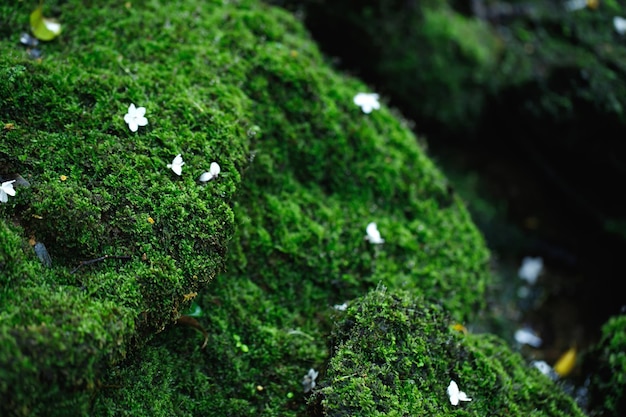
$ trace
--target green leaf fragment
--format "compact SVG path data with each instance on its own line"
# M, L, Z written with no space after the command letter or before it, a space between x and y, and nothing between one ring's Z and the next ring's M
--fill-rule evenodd
M55 19L45 18L42 11L43 5L41 4L30 14L30 23L32 32L37 39L44 41L48 41L53 39L61 33L61 24Z

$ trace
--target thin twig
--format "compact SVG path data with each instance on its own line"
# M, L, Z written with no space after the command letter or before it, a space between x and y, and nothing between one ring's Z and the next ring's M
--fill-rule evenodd
M103 261L109 258L116 259L120 259L127 260L131 259L131 256L126 256L108 255L104 255L104 256L97 258L85 261L81 261L79 265L70 272L72 274L79 270L81 267L98 262Z

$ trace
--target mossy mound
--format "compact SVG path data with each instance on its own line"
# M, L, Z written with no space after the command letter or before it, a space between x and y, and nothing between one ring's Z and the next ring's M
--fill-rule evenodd
M62 36L42 46L44 60L30 60L17 41L31 10L22 3L2 7L2 63L0 67L0 107L5 127L0 134L0 174L4 180L20 175L27 181L16 187L17 194L0 207L0 264L3 268L0 317L1 412L20 415L114 414L113 410L134 415L190 415L212 410L231 415L299 413L305 406L303 399L287 400L310 365L323 366L333 304L353 299L381 283L391 288L401 287L439 300L457 320L469 320L484 303L488 253L465 208L400 119L385 108L366 116L351 100L367 86L330 70L300 24L289 13L254 2L138 2L123 4L103 1L47 3L44 13L58 17L64 27ZM203 351L193 330L165 328L178 319L200 291L197 301L204 313L199 320L208 332L209 345ZM130 102L147 108L148 125L130 133L123 119ZM375 220L387 243L378 247L364 240L366 224ZM53 258L51 268L41 265L28 240L45 244ZM196 181L214 159L223 167L219 177L205 185ZM179 152L186 162L179 177L166 167Z
M590 387L590 408L594 411L593 415L604 416L623 416L626 412L626 315L619 315L611 318L602 328L602 336L600 341L594 349L587 353L585 363L589 371L593 371Z
M482 109L488 96L501 82L498 72L504 45L486 23L463 15L453 8L448 0L431 0L416 2L397 0L366 0L355 3L350 1L314 0L297 1L285 0L270 0L275 4L301 11L307 26L326 53L336 58L340 66L364 79L389 96L394 105L398 106L406 116L416 121L421 131L437 128L466 133L479 123Z
M336 416L350 415L389 416L424 415L433 416L461 415L466 416L580 416L584 415L571 398L564 395L549 378L530 366L518 353L514 353L501 340L489 335L465 334L453 328L453 322L439 304L416 298L403 291L388 291L379 287L351 305L333 333L333 351L320 388L309 401L313 415ZM453 379L471 400L452 405L447 392L448 385Z

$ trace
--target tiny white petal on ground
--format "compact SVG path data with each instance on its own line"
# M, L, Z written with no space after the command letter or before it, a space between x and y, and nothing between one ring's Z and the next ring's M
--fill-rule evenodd
M0 202L5 203L9 202L8 201L8 196L15 196L15 191L13 187L13 183L17 181L15 180L10 180L12 181L7 181L2 183L0 187Z
M523 257L522 264L518 271L518 277L526 281L531 285L534 285L538 277L543 269L543 261L541 257Z
M613 19L613 25L615 30L619 35L623 35L626 34L626 19L623 18L616 15Z
M384 243L384 239L382 239L381 235L377 228L376 222L372 222L367 225L366 230L367 234L365 238L371 243L374 244L380 244Z
M311 367L308 372L303 378L302 382L304 393L307 393L311 391L316 385L315 381L319 373L312 368Z
M205 172L200 176L199 181L202 182L206 182L211 180L217 177L221 171L221 169L218 163L214 162L212 162L210 166L209 172Z
M182 167L185 163L183 161L181 154L178 154L173 160L171 164L167 164L167 168L169 168L175 173L180 176L182 173Z
M451 404L455 406L459 404L459 401L472 401L472 399L467 396L465 392L459 390L457 383L453 380L451 380L447 389L447 393L448 393Z
M333 306L333 308L339 311L345 311L347 309L348 305L345 301L343 304L337 304Z
M514 335L516 341L521 344L526 344L536 348L541 346L543 340L538 336L530 329L526 328L522 328L517 330Z
M361 109L364 113L368 114L372 112L372 110L376 110L380 108L379 99L379 95L375 93L359 93L354 96L353 101L357 106L361 107Z

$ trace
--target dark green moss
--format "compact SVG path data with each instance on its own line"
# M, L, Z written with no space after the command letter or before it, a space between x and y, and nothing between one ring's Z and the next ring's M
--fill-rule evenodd
M3 122L15 125L0 132L0 174L3 178L18 174L29 181L0 210L3 238L2 265L10 265L3 279L0 366L7 375L1 392L3 412L21 415L58 414L127 415L298 415L306 408L299 381L310 367L321 368L327 358L326 341L333 318L333 305L361 295L381 283L438 299L458 320L469 320L484 303L484 292L489 280L486 248L463 205L398 116L384 108L367 116L351 102L354 95L368 86L330 70L304 30L289 13L251 1L198 3L191 0L179 3L135 2L129 7L104 1L48 4L64 26L63 36L43 46L44 60L32 62L15 44L20 31L25 30L29 7L17 3L1 22L16 29L1 39L6 58L0 66L0 104ZM170 328L196 294L204 314L199 320L210 336L206 350L200 350L201 337L190 329ZM148 125L131 134L122 118L131 102L147 108ZM26 240L31 237L49 247L54 267L41 267ZM201 186L195 180L214 159L223 167L218 179ZM376 221L387 243L377 247L364 240L366 224ZM180 178L165 167L178 152L186 162ZM106 255L112 258L81 266L81 261Z
M585 364L594 370L591 380L590 391L591 408L597 416L622 416L626 411L626 315L612 317L602 328L602 337L596 347L588 352L585 358Z
M372 291L351 305L333 333L333 351L328 367L321 379L321 387L308 402L315 415L339 416L344 415L419 415L442 416L456 415L473 416L584 416L573 401L563 394L550 379L528 365L520 355L512 352L499 338L487 335L464 334L451 328L453 322L439 304L416 298L403 291L388 291L383 287ZM452 379L472 400L453 406L449 401L447 387Z

